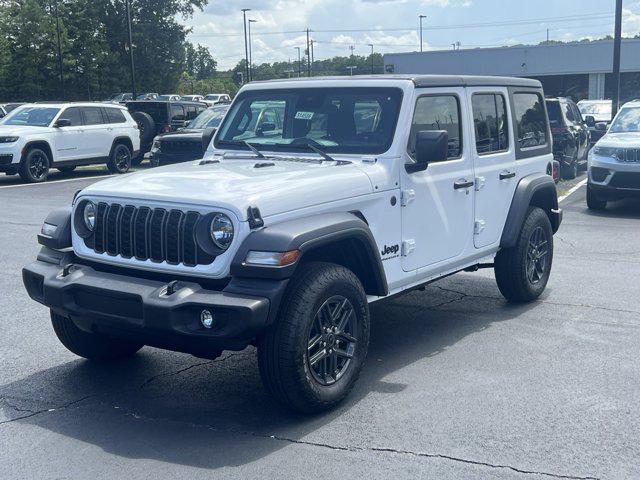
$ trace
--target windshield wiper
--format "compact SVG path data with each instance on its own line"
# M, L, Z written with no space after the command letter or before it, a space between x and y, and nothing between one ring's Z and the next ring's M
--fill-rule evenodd
M243 141L243 142L258 158L265 159L266 157L254 146L247 141Z
M307 146L322 157L324 159L328 161L336 162L338 160L336 160L329 155L313 145L312 144L308 144Z

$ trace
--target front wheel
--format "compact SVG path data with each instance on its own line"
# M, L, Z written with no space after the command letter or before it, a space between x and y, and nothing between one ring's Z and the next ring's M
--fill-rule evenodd
M48 155L45 151L38 148L31 148L25 155L20 164L18 172L23 181L31 183L38 183L46 181L49 172L51 161Z
M526 302L534 300L539 297L544 290L550 275L553 256L553 234L550 221L546 213L538 207L530 207L528 211L518 239L514 247L501 249L496 255L494 267L496 280L500 291L505 298L514 302Z
M324 263L309 263L302 266L303 270L291 282L276 321L261 338L258 345L258 359L261 376L266 389L280 402L291 409L307 413L319 412L334 407L346 397L357 380L367 354L369 339L369 311L365 292L360 282L353 272L339 265Z
M143 345L138 343L121 340L93 333L86 332L77 327L70 318L51 312L51 319L54 330L58 338L65 347L73 353L84 358L100 362L115 360L134 355Z
M586 194L587 205L590 210L594 210L597 211L606 209L607 202L606 200L600 199L590 186L588 183L587 188L587 196Z

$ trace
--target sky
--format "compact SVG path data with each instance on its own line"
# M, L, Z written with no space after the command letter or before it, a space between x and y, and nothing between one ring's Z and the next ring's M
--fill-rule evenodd
M471 48L510 45L524 43L534 44L545 40L549 28L549 39L566 41L602 37L613 32L615 0L319 0L210 0L209 5L184 22L192 31L188 38L194 43L207 46L218 63L220 71L231 68L244 57L244 44L242 8L251 8L246 17L252 20L252 57L254 63L295 60L298 54L295 47L306 47L305 29L311 29L310 37L314 40L314 58L318 60L339 55L346 56L352 52L357 55L369 55L372 43L375 52L389 52L416 51L420 49L419 15L427 15L423 20L423 50L452 49L452 44L460 41L460 48ZM632 36L640 33L640 0L623 0L623 34Z

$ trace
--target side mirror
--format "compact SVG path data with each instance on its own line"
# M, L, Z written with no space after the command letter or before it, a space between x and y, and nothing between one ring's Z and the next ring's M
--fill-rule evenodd
M587 126L592 128L596 126L595 118L593 116L589 115L585 117L585 123Z
M606 122L599 122L595 124L595 126L596 130L601 131L605 131L607 130L607 126Z
M405 165L407 173L412 173L422 171L426 169L430 163L445 161L448 155L448 142L449 144L448 132L443 130L426 130L417 132L415 148L415 157L416 163Z
M67 127L71 126L71 122L69 119L61 118L57 120L54 126L57 128Z

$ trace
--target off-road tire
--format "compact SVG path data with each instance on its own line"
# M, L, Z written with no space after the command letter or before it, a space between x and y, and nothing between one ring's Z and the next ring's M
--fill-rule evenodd
M24 155L19 165L18 173L23 181L31 183L40 183L46 181L51 163L49 156L44 150L37 148L30 148Z
M561 170L561 177L564 179L575 179L578 174L578 167L577 150L576 154L569 165L562 165Z
M550 221L546 213L538 207L529 207L527 214L515 246L508 248L501 249L496 256L494 265L495 275L498 287L503 296L511 302L520 303L528 302L537 299L544 290L549 279L553 256L553 234ZM532 236L539 227L541 229L547 243L548 253L541 277L537 282L533 283L528 276L527 271Z
M131 168L132 160L132 153L128 146L122 143L118 143L113 146L107 166L110 173L117 174L122 174L127 172Z
M606 200L600 199L590 186L587 183L587 192L586 197L587 205L590 210L599 211L606 209L607 202Z
M353 272L341 266L328 263L313 262L300 265L299 272L291 280L276 320L260 338L258 344L258 362L263 383L268 392L287 408L306 413L318 412L332 408L347 396L358 378L368 351L369 335L369 310L365 292L359 280ZM357 338L350 363L343 374L332 385L322 385L314 375L308 357L309 336L319 310L328 300L337 297L347 298L353 308L353 317L357 325Z
M130 114L134 120L138 124L140 135L140 141L141 145L151 144L156 135L156 124L153 118L148 114L144 112L137 111Z
M114 360L131 356L144 346L138 343L112 338L94 333L90 333L82 330L77 327L70 318L51 312L51 319L54 330L59 340L68 350L77 355L93 361L102 362Z

